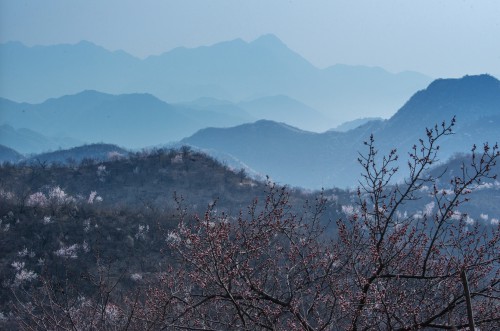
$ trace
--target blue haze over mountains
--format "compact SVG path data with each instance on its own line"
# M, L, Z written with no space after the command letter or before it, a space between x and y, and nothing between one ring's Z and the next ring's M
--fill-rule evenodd
M136 93L149 93L168 103L186 102L205 97L238 102L278 95L285 95L321 112L332 119L330 123L304 128L324 131L345 121L368 116L389 116L417 90L423 88L432 80L428 76L412 72L393 74L378 68L358 66L335 65L325 69L318 69L290 49L273 35L265 35L249 43L239 39L193 49L178 48L158 56L151 56L145 59L139 59L122 52L111 52L88 42L81 42L75 45L63 45L27 47L19 43L11 42L0 45L0 96L18 102L40 103L50 98L79 93L84 90L93 90L113 94Z
M361 172L361 167L357 165L358 152L365 152L363 144L373 132L380 155L386 154L395 147L401 156L399 177L400 181L405 174L407 154L420 137L425 139L425 129L440 125L444 121L449 123L455 115L457 122L453 135L445 137L440 144L440 159L443 163L456 154L470 152L473 143L481 147L484 142L489 142L492 146L500 140L500 81L489 75L469 76L459 79L440 79L433 82L425 89L414 94L393 117L384 121L378 120L370 121L355 129L344 132L329 131L324 133L316 133L303 131L285 124L264 120L227 129L207 128L182 141L209 150L225 151L257 171L270 176L281 183L316 189L335 186L340 187L356 186Z
M468 76L461 79L439 79L432 82L430 78L411 72L392 74L379 68L357 67L338 65L322 70L314 67L270 34L249 43L239 40L193 49L179 48L167 53L142 60L121 52L111 52L87 42L71 45L26 47L18 43L0 44L0 146L0 161L15 162L27 154L68 148L88 143L107 143L135 149L151 146L160 146L176 141L201 149L215 156L247 167L251 170L285 184L315 189L334 186L343 187L356 185L361 169L355 164L359 151L363 151L363 142L373 132L381 154L397 147L404 167L405 152L425 134L425 128L457 116L455 134L442 141L441 161L445 161L454 154L468 152L473 143L480 145L484 141L497 142L500 135L500 82L490 75ZM70 153L87 156L97 149L100 158L110 151L126 152L111 144L40 156L41 160L79 159ZM341 121L364 117L335 128ZM375 116L387 117L399 109L388 121Z

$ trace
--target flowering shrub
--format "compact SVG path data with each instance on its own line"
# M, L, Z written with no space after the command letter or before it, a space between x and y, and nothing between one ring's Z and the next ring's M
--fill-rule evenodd
M45 225L49 224L53 222L51 218L51 216L44 216L43 220L42 221L43 224Z
M438 139L452 132L449 124L427 130L427 139L414 146L409 155L409 176L405 182L392 186L391 180L398 170L394 165L398 157L395 151L379 156L372 136L366 143L367 153L358 160L364 170L359 189L351 193L351 201L341 207L344 216L331 225L320 221L327 199L320 195L315 201L307 203L301 213L293 208L288 190L269 181L266 199L254 202L236 215L229 215L211 203L204 214L189 217L185 209L179 206L179 225L161 237L166 246L163 252L171 258L162 264L158 274L129 273L121 269L114 271L98 258L95 268L82 277L94 291L91 296L82 296L80 289L38 276L39 286L31 292L22 292L28 300L17 300L16 312L26 329L62 329L203 330L383 330L466 329L471 321L467 313L473 310L473 321L483 330L496 330L500 324L500 226L483 227L459 210L484 179L495 180L492 169L500 155L497 146L484 145L482 150L473 149L471 162L463 167L468 169L444 184L426 170L436 161ZM147 224L136 224L135 243L131 233L126 237L131 248L147 244L145 239L153 235ZM62 246L53 253L69 262L76 257L80 245ZM31 278L22 261L11 264L21 277ZM422 198L426 199L415 212L408 212L402 207ZM120 292L120 279L135 285L128 291ZM83 225L85 234L90 233L90 218ZM328 236L328 226L334 226L336 237ZM492 223L494 219L485 215L479 217Z
M138 224L138 230L135 236L136 239L140 239L144 240L146 237L146 235L149 231L149 225L144 225L140 224L139 226Z
M99 180L99 181L104 182L106 180L106 176L110 173L106 170L106 166L104 165L99 165L97 168L97 169L96 173Z
M0 198L7 200L13 200L15 198L15 194L14 193L9 191L5 191L4 189L0 188Z
M93 204L95 202L102 202L103 200L101 196L98 196L96 191L91 191L91 192L88 199L87 198L87 203L89 204Z
M36 279L37 278L37 274L34 272L30 270L21 269L16 273L15 278L14 286L18 286L26 282L30 282Z
M32 194L28 197L27 204L28 206L37 207L43 207L47 205L48 204L48 200L46 196L41 192L37 192L33 194Z
M68 195L58 186L51 188L48 195L49 196L49 200L56 205L63 205L72 202L76 201L75 200L74 198Z
M26 270L25 267L25 263L23 262L16 261L11 264L12 266L16 271L14 282L13 281L13 286L17 287L23 284L23 283L30 282L36 279L38 275L34 272L30 270Z
M79 248L79 244L72 244L74 245L67 246L63 245L56 251L54 253L56 256L64 258L76 259L78 257L77 252Z
M130 277L132 281L138 282L142 280L143 278L141 274L139 273L132 273Z
M166 235L169 247L177 252L182 262L181 269L173 269L164 275L161 285L149 291L143 310L138 311L138 319L150 321L152 327L181 328L235 329L320 330L398 329L403 330L464 328L468 325L466 301L473 301L476 322L483 329L494 329L500 322L499 274L500 229L483 230L466 215L455 212L482 179L495 177L490 172L499 155L498 148L486 145L478 155L474 149L471 166L461 177L455 177L449 190L440 189L436 178L424 174L435 159L437 151L436 140L452 131L444 125L427 132L428 141L412 151L409 164L410 176L404 184L390 186L390 180L397 170L391 166L398 158L395 151L378 161L373 138L366 143L369 152L359 160L365 170L360 187L357 192L358 206L345 206L341 209L349 218L337 220L338 238L327 239L317 217L324 201L320 198L314 208L306 210L303 217L288 212L290 208L287 191L270 183L270 192L263 206L255 203L235 221L227 222L227 215L215 213L214 205L193 223L181 222L177 230ZM398 210L406 203L419 198L420 193L433 198L416 217ZM473 290L469 296L465 294L461 275L466 275ZM433 188L423 191L424 186Z

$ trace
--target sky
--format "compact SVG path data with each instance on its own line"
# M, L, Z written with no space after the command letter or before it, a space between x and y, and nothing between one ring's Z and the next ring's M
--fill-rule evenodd
M379 66L392 72L410 70L420 72L435 78L461 77L466 74L490 73L500 79L500 0L254 0L43 0L0 0L0 42L19 41L29 46L71 43L87 40L110 50L122 50L141 58L162 53L180 46L195 47L240 38L250 41L264 34L273 33L290 48L318 67L323 68L336 64Z

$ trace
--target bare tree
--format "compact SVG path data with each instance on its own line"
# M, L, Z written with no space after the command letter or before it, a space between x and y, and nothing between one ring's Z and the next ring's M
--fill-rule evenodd
M500 319L499 308L499 228L488 230L478 224L468 224L466 215L457 213L458 207L469 200L468 196L482 180L496 178L491 172L499 155L498 146L491 148L485 143L482 152L473 147L470 166L463 165L461 174L457 175L444 187L439 187L438 179L428 174L429 166L435 162L439 147L435 144L442 136L449 135L454 124L454 119L450 125L443 124L427 131L427 140L413 147L408 164L410 175L403 185L389 185L391 178L398 169L391 166L397 159L395 150L378 162L373 137L366 144L370 150L367 156L361 156L360 161L364 171L358 195L360 203L359 213L354 215L349 223L339 221L340 238L346 251L342 255L348 276L343 285L351 297L347 301L350 323L349 328L353 330L364 329L369 326L387 329L410 330L424 328L446 329L467 327L466 299L460 278L462 270L467 273L473 286L472 297L478 325L498 327ZM432 201L429 208L419 217L402 213L402 207L407 203L421 197L424 186L430 186Z
M463 164L462 172L446 183L438 176L433 176L429 169L437 160L438 140L452 133L453 121L427 130L427 135L409 153L409 175L404 183L393 184L392 179L398 170L395 166L398 158L395 149L385 156L378 156L373 136L366 143L369 152L360 155L359 162L364 170L357 193L358 203L348 218L336 221L337 235L333 238L325 233L326 225L319 220L326 200L320 195L314 203L306 205L302 214L297 214L290 204L287 189L269 183L266 201L254 201L247 209L234 216L217 212L216 204L210 205L205 214L190 219L182 208L179 226L166 234L168 246L176 258L164 272L144 286L121 296L123 304L111 315L99 314L100 326L145 330L366 330L464 329L469 326L467 303L472 307L475 324L483 330L491 330L500 328L500 227L484 227L472 222L457 209L469 199L469 195L482 181L495 178L492 172L499 154L498 147L485 144L481 150L473 148L470 164ZM411 212L411 204L418 199L430 199L423 212ZM106 312L111 301L107 299L91 306ZM38 318L19 304L21 318ZM468 279L468 291L464 290L461 278L465 274ZM112 298L109 286L99 297Z

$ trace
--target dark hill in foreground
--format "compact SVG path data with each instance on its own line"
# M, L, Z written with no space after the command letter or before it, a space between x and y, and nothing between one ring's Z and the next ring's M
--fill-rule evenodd
M115 159L119 159L127 157L130 152L113 144L92 144L72 148L70 149L44 153L32 156L25 161L32 163L63 164L78 164L85 160L89 160L93 162L102 162Z
M238 210L250 204L256 196L262 196L265 186L263 182L249 178L243 170L233 170L204 154L193 151L186 147L176 150L156 149L135 153L131 153L112 145L91 145L39 155L17 165L7 165L0 169L0 181L2 189L12 191L17 196L27 197L37 192L49 195L52 188L59 187L69 196L85 201L94 190L102 200L100 204L105 208L123 208L144 211L174 209L173 195L182 196L193 211L203 211L208 204L218 200L221 207L227 210Z
M59 299L71 298L80 302L84 296L88 298L95 294L95 287L106 288L109 283L120 293L139 288L147 288L179 262L166 242L178 238L171 231L182 221L189 224L196 217L214 216L208 220L226 222L239 219L248 220L253 211L250 207L255 202L258 216L264 202L268 201L278 209L284 208L292 215L308 223L318 215L313 213L303 215L305 205L316 205L319 193L296 189L288 189L290 206L266 198L267 187L261 182L248 178L242 171L234 171L205 155L184 147L177 150L154 150L106 160L86 159L80 164L72 162L68 165L23 162L16 165L0 164L0 277L4 286L0 287L0 309L8 318L0 318L0 328L7 330L12 317L13 290L20 290L21 295L30 294L44 281L52 282ZM472 199L472 203L460 205L460 212L471 214L465 220L494 228L498 226L500 187L497 181L487 180L477 192L466 196ZM323 192L326 204L320 220L347 220L356 210L357 193L353 191L331 189ZM403 205L396 216L420 221L423 211L433 208L427 187L418 192L422 198ZM434 171L440 174L444 167L456 172L467 158L457 157L448 164L438 166ZM108 150L115 151L116 146L96 145L68 151L67 153L84 150L98 154ZM271 122L261 122L270 135L279 125L283 130L294 131L291 127ZM89 284L88 279L111 281L105 283ZM295 132L313 139L317 136L299 131ZM326 236L335 235L336 228L329 228ZM445 190L449 177L442 177ZM112 297L121 303L124 296ZM287 191L276 186L278 194ZM225 252L226 235L222 233ZM278 213L267 213L274 219ZM289 219L280 218L286 225ZM299 243L306 242L301 235ZM27 293L22 291L33 285Z

